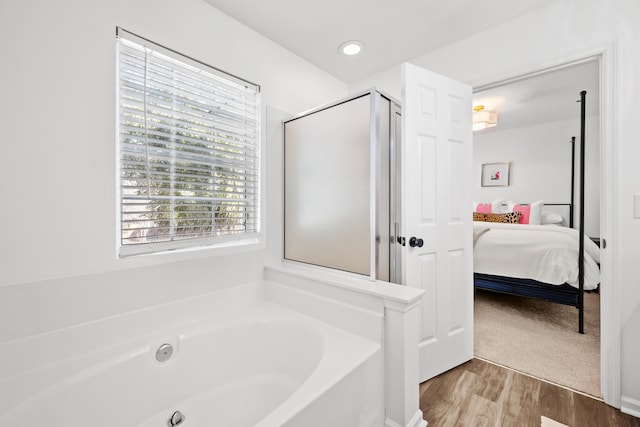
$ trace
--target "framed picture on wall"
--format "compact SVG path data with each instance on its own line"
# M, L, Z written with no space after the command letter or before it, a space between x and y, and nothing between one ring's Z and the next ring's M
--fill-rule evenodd
M499 163L487 163L482 165L482 175L481 184L483 187L498 186L509 186L509 172L510 162L501 162Z

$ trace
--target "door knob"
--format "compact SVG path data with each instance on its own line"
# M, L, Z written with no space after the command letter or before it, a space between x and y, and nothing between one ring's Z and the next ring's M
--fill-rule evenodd
M423 239L418 238L414 237L412 237L409 239L409 243L410 247L422 247L424 242L423 243Z

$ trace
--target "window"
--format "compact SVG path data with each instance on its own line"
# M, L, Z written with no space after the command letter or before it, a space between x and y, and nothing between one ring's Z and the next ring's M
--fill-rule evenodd
M117 28L118 56L119 185L120 197L120 256L202 245L256 237L259 230L259 171L260 95L258 86L184 56Z

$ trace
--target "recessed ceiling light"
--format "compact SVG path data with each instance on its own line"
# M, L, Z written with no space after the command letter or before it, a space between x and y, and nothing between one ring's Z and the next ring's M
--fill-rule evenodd
M364 48L364 44L360 41L352 40L353 41L348 41L340 45L339 50L343 55L351 56L359 54Z

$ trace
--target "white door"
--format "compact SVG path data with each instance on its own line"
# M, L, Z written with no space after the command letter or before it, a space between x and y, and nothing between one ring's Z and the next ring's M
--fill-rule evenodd
M403 253L403 284L424 290L419 352L421 382L473 358L473 301L471 188L472 152L472 87L409 64L403 64L402 133L402 228L406 246Z

